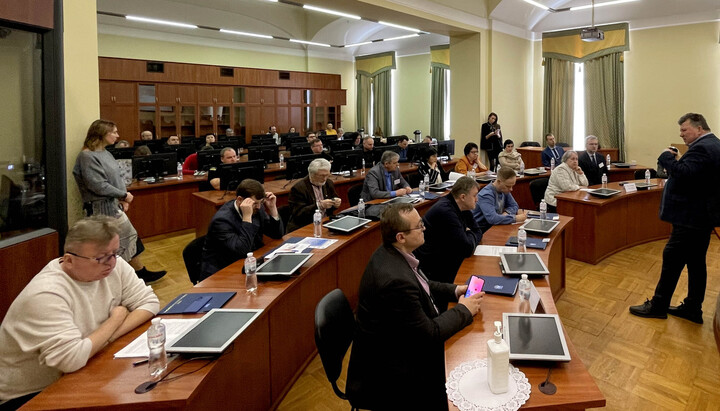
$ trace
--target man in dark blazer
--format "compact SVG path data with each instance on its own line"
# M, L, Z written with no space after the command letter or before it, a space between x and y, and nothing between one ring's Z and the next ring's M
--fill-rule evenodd
M556 145L556 141L555 136L551 133L545 134L546 145L545 149L541 152L541 160L544 167L551 168L551 159L555 158L555 165L559 165L561 161L564 151L563 147Z
M263 234L267 235L272 238L281 238L284 233L283 224L278 213L275 194L269 192L265 192L264 187L257 180L245 179L239 185L236 192L237 198L225 204L217 211L210 224L203 248L201 266L202 275L203 279L238 260L245 258L247 254L263 246Z
M578 153L578 164L585 174L588 180L589 186L602 184L602 175L608 173L604 158L601 154L597 152L599 145L597 136L590 135L585 138L586 151Z
M287 232L292 232L299 228L312 223L314 214L317 208L319 203L324 215L331 216L336 209L340 207L341 201L335 189L332 181L327 178L330 176L331 165L329 161L320 158L312 161L308 167L308 176L298 181L292 188L290 192L288 201L291 209L291 215L287 227Z
M680 135L689 148L681 158L677 159L677 152L667 148L658 158L658 162L667 170L669 177L664 188L660 210L660 219L672 223L672 231L663 253L663 261L660 278L651 301L647 300L644 304L630 307L630 313L641 317L664 318L669 314L702 324L702 304L704 300L707 278L706 256L713 228L720 225L720 183L718 179L720 172L720 140L712 133L704 117L700 114L688 113L679 119ZM686 265L688 270L688 295L679 306L670 306L671 299L682 271Z
M361 279L357 312L357 326L349 362L346 390L350 401L360 407L375 410L448 410L448 403L445 388L444 342L473 321L473 316L479 311L482 293L466 298L467 285L460 286L428 280L418 267L418 261L411 252L424 242L422 219L410 204L396 204L388 207L382 215L380 226L383 243L372 256ZM459 303L451 309L440 313L434 303L438 299L451 299Z
M471 211L475 209L478 186L474 179L467 177L461 177L454 185L449 195L438 200L428 211L423 218L427 231L426 242L414 253L420 261L420 267L432 280L446 282L453 282L460 266L465 258L472 256L477 245L482 238L482 232ZM447 305L447 301L438 301L438 305L442 312Z
M361 197L364 201L368 201L379 198L392 198L403 195L410 194L412 190L398 169L399 157L397 153L390 151L385 151L382 155L380 163L374 166L367 174L364 181Z

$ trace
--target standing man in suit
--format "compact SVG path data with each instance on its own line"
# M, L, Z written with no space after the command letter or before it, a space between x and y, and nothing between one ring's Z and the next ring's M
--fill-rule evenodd
M555 136L551 133L545 134L546 144L546 148L542 151L541 156L543 166L547 168L551 168L551 159L555 158L555 165L559 165L562 157L564 153L564 149L561 147L556 145L556 141Z
M590 186L594 185L601 184L603 174L607 174L607 168L604 157L597 152L599 145L597 136L590 135L585 138L586 151L579 153L578 162L580 167L583 171L587 178Z
M380 163L374 166L367 174L364 181L361 197L364 201L368 201L379 198L392 198L399 196L410 194L412 190L407 182L402 176L398 168L399 160L399 155L392 151L385 151L382 155Z
M255 180L245 179L239 184L236 192L237 198L223 205L216 213L210 223L203 248L201 266L203 279L238 260L245 258L248 253L263 247L263 234L276 239L281 238L284 233L284 228L277 209L275 195L271 192L266 192L262 184Z
M465 299L466 285L460 286L428 280L418 266L418 261L411 252L424 243L424 224L417 211L409 204L396 204L388 207L382 214L380 227L383 243L372 255L361 280L357 313L357 326L349 363L347 386L348 398L355 404L367 409L448 410L448 402L445 389L444 342L473 321L473 317L480 311L482 292ZM434 301L450 299L459 303L451 309L440 313Z
M706 256L713 228L720 225L720 184L717 179L720 174L720 140L712 133L704 117L696 113L687 113L679 119L680 135L689 148L679 160L675 151L666 149L657 160L668 172L669 176L664 188L660 210L660 219L672 223L672 231L663 253L663 262L660 278L651 301L647 299L644 304L630 307L630 313L642 317L667 319L667 313L702 325L702 304L704 300L707 278ZM679 306L670 306L671 299L682 271L686 265L688 270L688 295Z
M316 210L319 206L324 215L331 216L336 209L340 207L341 201L334 187L334 183L328 178L330 175L331 165L329 161L323 158L319 158L312 161L308 167L308 175L294 184L290 192L288 202L291 209L291 215L287 227L288 232L294 231L299 228L312 223L314 214Z

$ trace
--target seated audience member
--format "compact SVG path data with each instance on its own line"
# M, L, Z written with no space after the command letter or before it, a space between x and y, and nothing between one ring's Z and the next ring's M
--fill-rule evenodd
M183 175L192 175L198 170L199 166L197 155L196 151L195 153L188 155L182 165L183 167ZM214 147L207 145L201 148L200 151L205 151L212 150Z
M220 159L222 164L229 164L236 163L239 161L236 153L234 149L230 147L226 147L221 150L220 155ZM218 173L217 167L213 167L209 169L208 177L208 181L214 190L220 190L220 177Z
M153 133L150 131L146 131L148 130L141 132L141 140L145 140L145 141L149 140L153 140Z
M211 144L216 142L217 140L214 134L207 134L205 137L205 146L211 146L212 148Z
M515 150L513 140L506 139L503 146L503 151L499 153L498 157L498 161L502 169L503 168L509 168L517 172L524 168L524 163L521 157L521 154Z
M133 154L134 157L139 157L148 156L152 154L152 153L149 147L145 145L140 145L142 146L137 146L134 151Z
M206 278L223 268L238 260L245 258L248 252L255 251L263 246L263 234L276 239L281 238L284 233L283 224L277 211L275 194L265 191L263 185L256 180L246 179L239 184L236 192L237 198L225 204L216 212L209 225L202 253L201 265L202 277Z
M417 211L409 204L396 204L388 207L381 216L380 227L383 244L376 249L366 267L359 288L359 301L357 313L357 328L354 336L349 363L346 389L349 399L363 408L398 410L448 410L448 403L445 388L445 367L444 342L473 321L473 317L479 312L483 293L466 298L467 285L458 285L428 280L418 266L418 261L411 252L424 242L423 223ZM433 303L439 300L450 300L459 302L452 309L442 312Z
M383 138L384 136L382 130L382 128L378 126L379 127L376 127L373 133L373 137L378 138Z
M225 134L226 136L230 137L235 136L235 134L234 129L230 128L227 128Z
M588 181L588 185L597 185L602 183L602 174L607 174L607 166L605 163L605 159L601 154L597 152L599 146L597 137L592 135L586 136L586 151L579 153L578 158L579 167L583 170Z
M267 134L273 137L274 140L276 145L280 145L280 138L278 132L277 134L277 130L276 126L273 125L269 127L269 130Z
M554 135L550 133L545 135L545 139L547 144L546 148L542 151L541 156L543 166L547 168L551 168L551 159L555 158L555 165L559 165L561 159L564 153L564 149L556 144L556 140Z
M437 151L433 146L425 150L422 150L421 155L421 160L418 166L418 171L422 179L427 175L430 184L436 184L448 180L448 174L438 162Z
M145 285L128 263L121 258L119 231L115 218L99 215L77 221L67 232L63 256L52 260L31 280L10 306L0 328L0 401L3 409L15 409L61 377L65 373L71 373L84 367L93 356L108 344L152 318L159 311L159 302L151 287Z
M425 143L427 143L431 145L437 145L437 140L434 138L428 135L426 136L425 136L422 142Z
M325 131L325 135L338 135L337 130L334 129L333 124L334 123L327 123Z
M116 148L126 148L130 147L130 145L128 141L126 140L118 140L116 144L113 146Z
M399 196L410 194L412 190L409 185L402 176L398 168L399 155L391 151L386 151L382 153L381 162L368 171L364 181L361 196L364 201L368 201L378 198L392 198Z
M407 155L409 143L409 138L405 135L403 135L398 138L397 144L400 149L398 153L400 157L400 162L408 162L412 159L409 159Z
M578 164L578 154L574 151L566 151L561 159L562 163L553 170L551 174L544 198L548 206L548 212L556 212L557 201L555 197L558 194L570 191L576 191L583 187L588 187L588 181L583 170Z
M316 210L319 206L324 215L331 216L335 210L339 208L341 204L341 200L338 196L333 183L328 177L330 176L331 165L328 160L320 158L312 161L308 167L308 175L293 185L289 195L288 202L291 209L291 215L287 227L287 232L292 232L299 228L312 223L314 214Z
M353 142L353 149L358 149L362 148L361 146L362 138L362 134L359 132L355 132L351 133L350 138ZM374 140L373 143L374 145Z
M373 152L374 144L374 138L371 136L365 136L362 140L363 159L364 157L366 167L372 167L374 164Z
M169 137L166 144L169 145L178 145L180 144L180 140L178 136L174 135Z
M317 138L316 134L314 133L309 133L306 137L307 142L308 144L310 143Z
M328 161L332 161L333 157L328 153L324 150L323 144L322 140L321 140L317 138L310 143L310 147L313 154L320 154L322 158Z
M516 183L516 175L514 171L507 167L501 167L494 182L483 187L478 194L476 205L473 211L473 217L483 232L487 231L491 226L524 222L528 215L524 212L519 212L519 207L511 193L513 188Z
M342 141L344 133L344 129L340 127L337 130L337 139Z
M479 161L479 150L477 144L470 142L465 145L464 150L465 156L459 159L455 167L455 172L462 174L466 174L470 171L476 172L476 175L486 171L489 169Z
M296 128L293 126L291 126L288 131L289 134L293 134L296 133Z
M414 253L420 261L420 267L432 280L452 283L463 260L472 255L477 245L482 238L482 232L473 217L472 212L475 208L478 185L471 177L460 177L454 185L449 195L440 198L427 212L423 218L427 234L425 243ZM441 312L447 306L438 302Z

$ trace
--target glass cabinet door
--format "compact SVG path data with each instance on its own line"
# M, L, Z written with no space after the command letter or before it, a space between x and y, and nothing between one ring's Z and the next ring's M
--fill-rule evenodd
M233 103L244 103L246 102L245 95L245 88L243 87L234 87L233 90Z
M233 128L236 135L241 137L244 140L246 133L245 134L246 126L246 115L244 106L236 106L232 109L234 109L233 120L233 124L232 128Z
M227 129L231 127L230 118L230 106L222 106L217 108L217 134L226 134Z
M176 108L172 106L160 106L160 137L168 137L177 134L176 113Z
M180 116L181 136L195 136L196 128L195 106L182 106L181 109Z
M155 104L156 102L156 93L154 84L138 84L138 99L139 103L144 104L142 103Z
M210 106L201 106L199 109L199 136L204 136L211 133L214 133L214 107Z
M140 106L138 120L139 118L139 130L141 134L144 131L151 131L154 138L158 138L157 133L155 122L156 120L156 106Z

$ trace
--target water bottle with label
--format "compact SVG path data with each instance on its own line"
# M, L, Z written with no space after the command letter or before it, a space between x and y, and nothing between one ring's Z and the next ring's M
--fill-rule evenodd
M550 163L550 169L551 171L554 170L555 166L556 166L556 162L554 157L552 157Z
M314 214L313 218L314 230L314 237L319 238L322 236L322 213L320 209L318 208Z
M426 189L424 180L421 180L419 184L419 189L418 187L419 194L423 199L425 196L425 189Z
M476 175L476 174L473 167L472 169L468 169L466 175L474 180Z
M153 381L158 381L167 368L167 357L165 348L166 336L166 330L161 318L157 317L152 319L151 324L147 332L147 340L149 351L148 359L150 379Z
M611 158L610 154L607 154L606 159L606 166L608 170L611 168Z
M646 169L645 174L645 182L646 184L650 184L651 173L649 169Z
M521 158L520 163L520 167L519 172L520 176L523 176L524 174L525 167L524 163Z
M364 157L362 160L362 169L361 174L365 174L366 163Z
M542 220L546 220L547 218L547 204L544 199L542 199L540 205L539 204L540 218Z
M608 181L607 174L603 173L601 183L602 181L602 188L607 188L607 183Z
M530 302L529 304L531 289L531 284L527 274L522 274L521 279L518 284L518 291L520 298L520 306L519 313L530 313Z
M525 229L521 226L518 230L518 247L517 251L520 252L526 252L527 250L526 245L527 235Z
M247 293L250 294L256 295L258 286L256 273L257 263L256 258L254 257L252 252L248 252L244 264L245 271L246 277L245 284Z
M279 166L280 168L284 168L284 156L281 152L279 155Z
M182 163L178 162L177 163L177 176L178 180L182 180L183 178L183 167Z
M360 218L365 218L365 204L363 199L361 198L360 197L357 208L358 216Z

